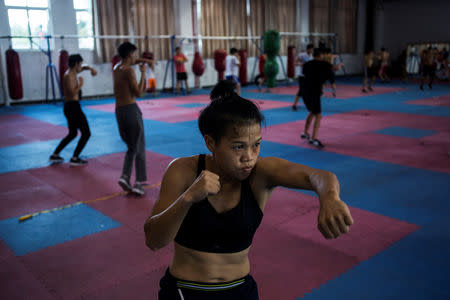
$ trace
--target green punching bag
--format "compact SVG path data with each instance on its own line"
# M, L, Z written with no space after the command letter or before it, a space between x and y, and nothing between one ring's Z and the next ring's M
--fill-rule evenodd
M279 68L276 60L276 56L278 55L280 48L280 35L278 31L274 30L269 30L264 33L264 52L267 57L264 68L264 72L266 76L266 83L268 88L276 87L276 76L278 73Z

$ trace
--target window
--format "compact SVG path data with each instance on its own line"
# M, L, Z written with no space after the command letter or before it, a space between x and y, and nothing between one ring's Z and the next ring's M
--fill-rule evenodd
M49 21L48 0L5 0L5 5L7 10L11 36L39 36L39 38L12 38L12 45L14 49L39 49L40 46L43 49L47 49L47 41L44 37L49 34Z
M83 36L93 36L93 28L92 5L92 0L73 0L75 12L76 13L77 31L78 35ZM94 38L79 38L79 48L88 49L94 49Z

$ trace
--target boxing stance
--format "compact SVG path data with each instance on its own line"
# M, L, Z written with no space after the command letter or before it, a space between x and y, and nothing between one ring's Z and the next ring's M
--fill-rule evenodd
M313 190L318 194L320 205L318 220L318 228L325 238L332 239L348 232L353 221L347 206L339 197L339 182L333 173L308 167L275 157L259 157L261 142L261 125L263 117L258 108L252 101L242 98L234 92L234 82L222 81L212 90L210 103L201 113L198 120L199 128L210 154L178 158L169 165L163 177L160 192L151 214L144 226L147 246L153 250L158 250L174 242L174 254L170 265L160 283L159 299L232 299L253 300L258 299L257 285L250 273L249 251L256 231L262 220L264 208L276 186L301 189Z
M88 70L92 76L96 76L97 72L94 68L82 65L83 60L80 54L74 54L69 56L68 61L69 68L64 75L63 80L64 108L64 114L67 120L69 131L68 135L61 141L49 159L53 163L62 163L64 160L59 154L71 141L77 137L78 129L81 133L81 136L70 160L70 166L77 166L86 165L89 161L79 158L80 153L84 148L91 135L88 122L79 102L82 88L84 82L83 77L77 78L77 75L83 71Z

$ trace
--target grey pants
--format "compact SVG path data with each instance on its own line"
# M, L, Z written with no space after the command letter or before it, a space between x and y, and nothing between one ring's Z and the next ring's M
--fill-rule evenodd
M135 161L136 175L136 181L147 181L146 170L145 143L145 138L144 127L142 118L142 114L136 103L125 105L126 106L116 107L116 117L121 138L126 143L128 150L125 155L122 173L122 177L124 175L128 178L130 178L132 170L133 161Z

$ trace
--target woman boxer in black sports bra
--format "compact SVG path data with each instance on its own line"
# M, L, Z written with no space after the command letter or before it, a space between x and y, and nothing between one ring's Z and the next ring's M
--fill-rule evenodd
M314 190L319 196L320 208L317 226L326 239L335 238L348 231L353 221L347 206L339 197L339 183L335 175L329 172L315 169L274 157L259 158L263 117L255 103L238 96L233 90L233 82L221 81L211 93L211 103L201 112L198 122L200 131L211 154L179 158L175 160L168 166L162 181L159 197L150 216L145 223L146 245L153 250L163 248L174 240L174 256L170 265L160 283L159 299L242 299L249 300L258 299L257 285L251 276L248 255L254 235L262 219L265 205L275 187L280 186L291 188Z

